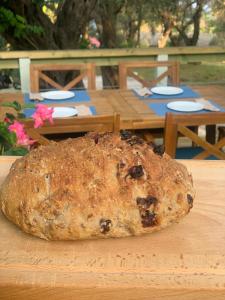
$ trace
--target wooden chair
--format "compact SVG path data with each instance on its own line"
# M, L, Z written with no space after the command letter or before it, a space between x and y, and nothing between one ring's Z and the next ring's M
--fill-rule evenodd
M170 84L175 85L177 85L176 86L180 84L179 73L179 62L177 61L141 61L135 62L131 61L133 62L120 62L119 65L119 83L120 89L127 89L127 76L131 77L142 84L143 87L150 87L154 86L164 78L168 76L170 80ZM132 69L137 68L156 68L158 67L167 67L166 71L156 78L150 81L146 80L135 73Z
M85 64L78 64L80 65L66 64L61 65L53 64L30 64L30 91L37 94L40 90L40 79L47 83L52 87L61 90L69 90L75 86L87 76L87 85L88 89L96 89L96 83L95 64L91 63ZM47 71L78 71L79 75L75 76L70 82L63 86L55 81L44 73Z
M65 133L86 132L92 131L97 132L112 132L117 133L120 129L120 117L117 113L113 115L91 116L83 117L79 117L64 119L54 119L54 124L50 124L46 122L45 125L37 129L33 129L33 120L24 120L25 128L27 133L32 139L36 140L39 144L46 145L50 143L50 140L43 136L49 134L61 134Z
M213 145L208 142L200 137L194 132L187 127L193 126L208 125L220 124L225 123L225 112L209 112L211 113L199 114L192 114L188 115L167 113L165 123L165 129L164 140L165 152L175 159L176 152L178 133L189 138L196 144L202 148L202 152L191 158L196 159L204 159L212 155L219 159L225 159L225 153L221 149L225 144L225 136L220 141ZM195 148L189 148L194 150Z

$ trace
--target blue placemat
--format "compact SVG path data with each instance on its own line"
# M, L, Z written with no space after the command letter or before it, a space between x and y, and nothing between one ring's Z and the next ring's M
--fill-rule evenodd
M204 149L200 147L181 147L176 149L176 154L175 158L178 159L191 159L195 156L204 151ZM209 156L204 159L206 160L218 160L218 158L212 155L209 155Z
M26 108L28 109L24 109L23 113L24 113L26 118L28 118L32 117L33 113L35 112L35 108ZM90 109L93 115L96 115L97 114L95 106L89 106Z
M74 91L75 95L74 97L67 99L60 100L56 100L44 99L41 103L45 104L60 103L67 103L71 102L75 103L84 102L88 102L90 101L90 97L87 91L85 90L78 90ZM26 104L34 104L34 101L30 100L29 95L27 92L25 95L24 93L24 100Z
M159 116L164 116L167 114L165 113L171 112L175 114L187 114L199 113L197 114L205 113L209 113L209 111L204 109L199 111L193 112L180 112L167 108L167 103L151 103L146 105L150 106L148 107L151 109ZM215 106L220 109L221 112L225 112L225 109L211 100L209 101Z
M138 95L135 91L133 91L139 98L139 99L143 100L150 99L173 99L190 98L197 98L201 97L197 92L193 91L190 87L183 85L182 85L179 87L183 89L183 93L177 95L173 95L169 96L170 95L165 95L153 94L146 97L142 97Z

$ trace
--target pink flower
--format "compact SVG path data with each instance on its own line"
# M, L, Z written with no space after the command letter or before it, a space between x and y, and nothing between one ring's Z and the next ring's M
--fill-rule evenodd
M43 125L45 120L49 120L50 123L53 124L52 113L53 115L54 108L50 108L42 104L38 104L36 107L36 111L35 112L32 116L35 122L34 124L34 128L38 128Z
M15 132L16 134L17 140L17 144L20 145L29 146L35 143L35 141L29 138L29 137L26 133L24 129L24 124L21 123L17 121L13 121L15 122L8 127L8 128L10 132Z
M96 47L97 48L99 48L101 44L99 40L97 38L93 37L89 37L90 44Z

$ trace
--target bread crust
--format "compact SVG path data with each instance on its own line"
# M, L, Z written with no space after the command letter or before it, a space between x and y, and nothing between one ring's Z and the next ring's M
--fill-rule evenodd
M20 227L23 231L47 240L71 240L97 238L120 237L150 233L163 228L177 221L189 212L192 206L195 193L192 178L185 166L170 158L167 154L163 154L155 147L146 143L139 138L128 134L119 135L108 133L103 134L91 133L83 137L39 147L14 163L0 190L0 198L1 208L6 217Z

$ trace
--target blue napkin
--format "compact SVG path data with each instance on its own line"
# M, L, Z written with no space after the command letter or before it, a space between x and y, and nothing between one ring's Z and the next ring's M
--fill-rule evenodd
M159 103L155 102L157 103L150 103L147 104L149 108L153 110L158 116L164 116L167 114L165 113L171 112L175 114L187 114L199 113L197 114L205 113L209 113L210 111L204 109L199 111L193 112L180 112L173 110L172 110L167 107L167 103ZM211 100L210 101L215 107L219 108L221 112L225 112L225 109L223 108L219 105L215 103Z
M23 113L24 113L26 118L31 118L34 112L35 112L35 108L26 108L28 109L24 109ZM93 115L96 115L97 114L95 106L89 106L90 109Z
M60 100L56 100L44 99L44 100L40 102L44 104L61 103L66 103L71 102L75 103L84 102L88 102L90 101L90 97L87 91L85 90L74 90L75 96L71 98L67 99ZM30 100L29 95L27 92L25 95L24 93L24 100L26 104L34 104L34 101L32 100Z
M179 87L183 89L183 93L176 95L165 95L153 94L146 97L142 97L138 95L135 91L133 91L141 100L152 99L173 99L190 98L197 98L201 97L197 92L193 91L190 87L183 85L182 85Z

